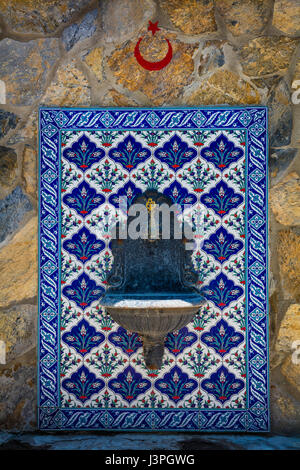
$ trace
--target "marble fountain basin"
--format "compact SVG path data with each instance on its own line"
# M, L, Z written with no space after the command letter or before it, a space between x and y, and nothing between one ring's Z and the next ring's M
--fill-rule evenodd
M203 303L203 297L198 293L179 293L167 292L158 294L148 293L141 294L129 293L116 294L118 293L105 294L100 303L117 323L128 330L136 332L141 336L143 343L143 351L146 366L150 369L160 369L162 362L164 351L165 336L170 332L177 330L181 328L191 321Z

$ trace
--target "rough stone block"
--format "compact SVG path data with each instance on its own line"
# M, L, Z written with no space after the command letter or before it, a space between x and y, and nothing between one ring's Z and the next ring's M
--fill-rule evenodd
M37 157L36 150L29 146L25 146L23 155L22 176L25 182L25 189L26 193L30 194L31 196L36 197L37 185Z
M20 186L17 186L12 193L11 193L4 199L0 201L0 243L9 235L16 231L26 212L31 211L33 208L31 203L27 196L23 192Z
M63 64L59 67L53 80L41 100L44 105L51 106L74 106L81 105L90 106L90 88L87 80L81 71L75 66L75 59L70 62Z
M68 52L77 42L81 41L90 37L95 33L97 24L96 22L98 14L98 10L96 9L87 13L84 17L80 23L74 23L64 30L62 35L62 39L65 47Z
M268 0L223 0L216 3L217 10L223 18L228 31L234 36L239 36L243 34L256 34L262 32L269 20L272 10L272 2Z
M300 225L300 177L295 171L283 177L285 178L270 190L270 201L272 210L278 222L279 222L283 225L292 226Z
M12 136L8 139L7 144L12 146L18 143L26 141L33 141L32 143L38 145L38 110L34 109L29 115L25 115L24 119L23 119L21 124L16 132L14 132Z
M293 350L292 345L294 341L300 340L300 304L292 304L288 309L280 325L276 345L276 352L291 353Z
M193 0L160 0L160 4L163 10L165 10L169 16L173 24L183 32L192 35L197 35L203 33L213 32L217 30L214 13L215 6L213 1L209 0L200 0L196 2Z
M278 373L276 379L273 379L273 385L271 385L271 398L270 402L271 420L271 428L274 433L283 434L284 433L298 434L299 430L300 410L299 401L292 396L287 390L282 375L278 376Z
M300 34L300 4L299 0L275 0L273 16L273 25L282 32L292 36L296 36Z
M37 307L33 305L23 305L19 305L8 310L0 311L0 340L4 341L6 349L6 364L30 350L36 345L37 339L36 324L37 326Z
M267 104L269 111L269 142L271 147L278 147L290 145L293 126L293 122L292 109L290 101L290 90L288 85L283 78L271 92L268 99Z
M30 105L42 95L48 73L59 56L58 39L39 39L26 42L22 42L11 39L3 39L0 43L0 61L1 65L0 74L0 79L3 80L6 86L6 98L7 104L22 105Z
M21 302L25 300L31 299L37 295L38 276L37 275L37 254L38 250L37 243L38 234L37 219L35 216L12 238L11 242L0 250L0 282L1 288L0 303L0 307L4 308L13 303Z
M200 60L200 64L198 70L200 76L208 72L211 72L223 66L225 63L224 45L227 44L225 41L216 40L212 41L206 41L201 51Z
M249 83L244 81L239 75L226 69L220 69L204 80L195 91L192 92L187 98L187 103L192 106L199 105L228 104L226 105L256 104L260 103L260 95Z
M36 409L36 350L33 349L9 365L0 365L0 428L3 430L18 431L30 431L37 428Z
M113 2L110 0L102 0L99 4L103 36L105 41L109 43L112 42L120 43L134 34L150 20L155 13L155 3L151 0L114 0Z
M281 371L287 382L299 393L300 393L300 364L296 364L292 361L290 357L288 357L284 362L281 368Z
M0 146L0 199L5 198L14 188L16 184L16 180L18 172L17 160L17 156L16 152L12 149L7 147Z
M19 119L16 115L10 112L2 110L0 110L0 139L4 137L8 132L10 129L14 129L18 123Z
M285 295L289 295L298 302L300 301L300 279L299 275L300 269L300 236L292 230L283 230L279 232L278 251L278 258L280 271L283 287L285 291Z
M91 3L91 1L87 0L25 0L21 1L9 0L0 0L0 14L2 14L8 26L18 32L26 33L35 32L44 33L48 34L53 32L60 26L62 26L70 21L73 16Z
M240 49L239 53L240 57L240 60L244 73L249 76L258 77L269 74L282 73L286 72L291 62L291 59L297 45L297 41L293 39L281 36L280 37L274 36L261 36L250 41Z
M298 149L294 148L280 148L276 149L271 149L270 151L269 164L271 180L271 184L274 185L278 183L285 175L290 165L293 161L297 153Z
M95 47L83 55L83 59L86 64L91 70L95 75L99 82L101 82L103 74L102 73L102 58L103 52L102 48L98 47Z

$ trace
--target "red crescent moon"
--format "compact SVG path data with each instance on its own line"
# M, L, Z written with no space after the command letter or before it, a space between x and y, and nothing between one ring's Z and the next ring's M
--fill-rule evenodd
M169 40L165 38L168 44L168 51L166 55L162 60L154 62L147 61L147 60L143 58L140 52L139 48L140 42L141 42L143 38L140 38L137 43L135 47L134 54L138 63L144 68L151 71L158 70L160 70L168 65L172 58L173 52L172 47Z

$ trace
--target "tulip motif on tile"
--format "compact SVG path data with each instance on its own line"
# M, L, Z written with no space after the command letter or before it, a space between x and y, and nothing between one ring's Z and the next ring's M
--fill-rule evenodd
M98 346L104 341L105 337L101 332L97 332L95 328L88 323L84 318L68 332L64 333L61 339L78 353L83 357L93 349Z
M105 382L101 379L97 378L95 374L91 372L86 366L81 366L76 372L72 374L70 378L67 378L62 381L62 387L68 392L73 395L83 404L87 401L94 395L100 392L105 386Z
M201 341L209 347L213 348L216 352L222 356L222 357L230 352L231 349L239 346L244 340L244 335L238 332L225 321L222 319L207 332L203 333L201 337Z

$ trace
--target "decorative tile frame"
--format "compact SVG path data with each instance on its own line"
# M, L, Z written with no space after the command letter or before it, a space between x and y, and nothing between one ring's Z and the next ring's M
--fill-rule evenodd
M268 179L267 158L268 147L267 138L267 109L263 107L228 108L224 107L201 108L101 109L41 108L39 125L40 157L39 187L40 201L39 236L39 356L38 365L39 387L39 426L41 430L106 430L181 431L224 432L264 432L269 430L268 361L268 281L267 234L268 230L267 207L267 183ZM60 350L60 286L61 282L60 263L61 244L60 239L61 214L60 177L60 155L61 133L66 130L103 130L109 129L137 130L166 129L170 130L209 129L225 130L232 129L243 129L246 133L246 249L247 369L247 407L242 409L150 408L63 408L60 403L60 383L59 372Z

